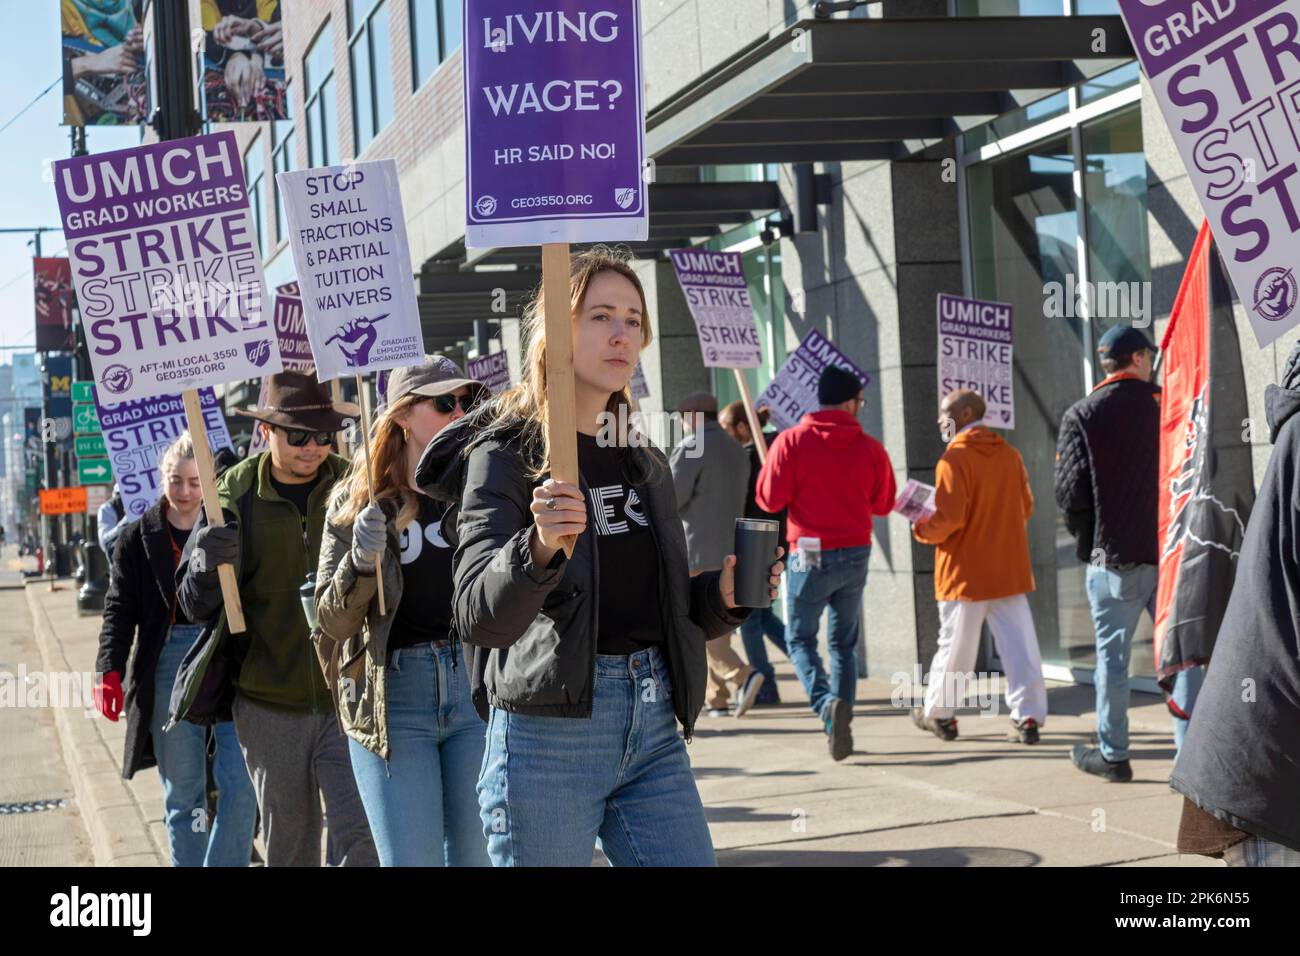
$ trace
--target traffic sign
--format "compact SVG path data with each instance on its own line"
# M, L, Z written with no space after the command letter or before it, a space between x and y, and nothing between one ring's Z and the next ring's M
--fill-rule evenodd
M100 507L108 501L111 497L111 489L106 485L90 485L85 487L87 494L87 513L97 513Z
M78 460L78 480L81 485L111 483L113 479L112 467L107 458L92 458Z
M75 453L79 458L90 457L102 457L106 455L106 447L102 435L80 436L75 439Z
M71 395L73 403L94 403L93 381L85 380L87 381L76 381L72 382Z
M73 426L75 435L99 435L101 431L97 409L94 404L75 404L73 408Z
M87 493L84 487L41 489L39 493L41 514L49 515L85 513L87 506Z

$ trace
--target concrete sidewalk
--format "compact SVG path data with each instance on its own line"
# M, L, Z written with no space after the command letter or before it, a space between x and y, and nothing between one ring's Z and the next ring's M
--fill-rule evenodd
M970 866L975 865L1222 865L1204 858L1176 855L1175 838L1181 803L1165 784L1174 758L1169 718L1161 700L1135 693L1131 711L1135 780L1127 785L1108 784L1078 772L1068 760L1071 745L1088 741L1093 728L1092 687L1049 684L1050 717L1039 746L1006 743L1008 717L959 712L961 738L948 744L913 727L906 711L891 704L892 685L882 680L861 681L853 726L857 751L842 763L831 762L823 735L788 662L776 665L783 707L753 711L743 719L702 717L689 750L722 865ZM142 771L129 783L120 777L125 724L62 709L56 720L79 806L89 829L96 865L167 865L160 779L154 769ZM46 582L28 584L27 593L46 670L93 672L101 619L77 616L72 582L51 593Z

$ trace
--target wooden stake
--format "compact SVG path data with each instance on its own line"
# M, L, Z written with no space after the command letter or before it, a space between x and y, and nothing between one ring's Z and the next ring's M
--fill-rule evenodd
M741 394L750 428L761 464L765 463L767 450L766 442L753 401L748 384L741 369L733 369Z
M197 389L187 389L182 392L188 430L191 435L202 493L204 510L210 527L224 527L225 523L216 488L216 481L211 452L202 413L201 400ZM229 564L220 564L217 569L225 607L227 630L232 633L241 633L246 630L234 567Z
M359 373L356 377L357 391L361 412L362 442L365 459L365 467L370 503L374 505L374 481L372 471L370 444L370 417L368 411L368 404L365 400L365 385L362 377ZM382 552L376 555L375 564L378 593L379 612L381 616L386 615L385 597L382 575Z
M347 445L345 439L346 431L340 431L335 433L335 445L339 449L339 453L349 456L353 449ZM330 381L331 399L335 404L342 401L341 385L339 379L334 379ZM360 402L360 395L358 395L358 402Z
M551 478L578 485L580 481L578 467L576 401L573 365L572 316L569 243L542 244L543 298L546 345L546 381L548 414L547 435ZM562 541L566 556L571 558L577 537L569 536Z

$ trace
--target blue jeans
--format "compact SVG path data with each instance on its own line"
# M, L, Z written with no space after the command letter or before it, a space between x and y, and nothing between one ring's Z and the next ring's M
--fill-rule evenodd
M667 664L657 647L626 656L597 655L593 712L590 719L528 715L493 708L478 787L482 821L492 862L497 866L590 866L597 839L613 866L715 866L716 862L708 826L683 740L678 734Z
M349 737L348 744L352 767L381 866L488 866L489 861L479 820L475 785L484 750L485 728L471 702L467 664L462 655L453 670L452 648L424 645L392 651L387 669L387 722L390 751L388 762Z
M831 698L840 698L852 705L856 698L856 649L861 628L861 599L866 584L870 545L822 551L820 568L787 571L787 653L809 698L812 709L821 716ZM829 605L829 680L818 653L818 632L822 613Z
M763 675L769 685L775 678L774 670L768 658L764 641L765 636L783 653L788 654L785 637L786 631L785 625L771 607L752 610L742 623L739 629L748 664Z
M183 721L164 733L173 683L183 658L201 632L199 625L172 625L157 665L150 731L164 791L165 816L172 866L247 867L250 862L257 812L256 797L232 721L214 724L216 745L213 774L219 792L215 819L209 827L206 785L207 728Z
M1130 696L1129 670L1132 642L1143 609L1153 610L1157 581L1157 566L1142 565L1122 571L1089 564L1086 574L1086 585L1094 625L1097 657L1095 673L1095 693L1098 736L1103 757L1111 762L1129 758L1128 708Z
M1176 674L1171 697L1174 704L1190 718L1204 679L1205 668L1198 666L1183 670ZM1180 751L1187 732L1189 720L1174 716L1172 720L1176 754Z

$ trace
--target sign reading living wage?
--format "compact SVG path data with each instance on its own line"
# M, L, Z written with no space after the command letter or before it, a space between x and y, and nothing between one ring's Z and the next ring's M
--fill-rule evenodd
M675 271L695 323L705 367L738 368L756 368L762 364L761 348L740 253L688 249L669 251Z
M55 186L94 377L103 398L116 403L279 372L281 365L266 299L262 266L235 137L230 131L55 162Z
M424 354L414 277L404 221L396 161L389 159L277 174L306 321L306 330L319 381L419 364Z
M986 403L984 422L987 426L1007 429L1014 429L1013 346L1013 313L1011 305L939 293L937 300L937 357L938 401L956 389L969 389L978 393Z
M466 246L476 248L574 242L645 240L648 234L647 188L644 179L644 102L642 93L639 0L465 0L464 87L466 110Z
M1300 262L1300 107L1295 88L1300 79L1300 0L1169 0L1155 5L1149 0L1119 0L1121 14L1222 253L1225 264L1261 347L1268 345L1300 322L1300 277L1294 273Z
M808 333L795 351L790 354L775 377L754 403L756 408L769 407L772 421L780 428L791 427L799 422L803 415L819 408L817 392L818 381L822 371L828 365L840 366L852 372L860 381L864 389L870 383L870 377L852 362L820 333L814 329Z

